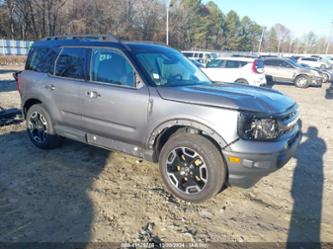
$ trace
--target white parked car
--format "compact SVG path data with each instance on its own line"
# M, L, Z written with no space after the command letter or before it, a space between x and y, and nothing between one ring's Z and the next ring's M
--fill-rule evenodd
M325 61L318 57L302 57L298 59L297 63L300 64L305 64L311 67L318 68L326 69L331 68L331 64L326 61Z
M202 69L206 74L212 81L227 82L234 82L252 85L255 86L262 86L266 85L266 80L264 72L264 66L263 61L259 59L238 57L220 57L208 63L206 67Z

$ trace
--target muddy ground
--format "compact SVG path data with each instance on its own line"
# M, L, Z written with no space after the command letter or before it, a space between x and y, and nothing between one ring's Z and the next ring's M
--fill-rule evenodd
M252 189L228 188L213 199L202 204L193 205L178 200L165 191L157 166L121 153L112 152L68 140L64 142L63 147L50 151L40 150L33 146L26 135L24 123L0 128L0 241L31 242L31 241L60 242L74 241L79 242L97 241L108 242L128 242L147 241L152 239L167 242L179 242L192 241L201 242L218 241L223 242L246 241L251 242L320 241L333 242L333 101L325 98L326 83L322 88L299 89L292 86L276 85L272 87L296 99L300 106L302 115L304 136L296 157L279 171L263 179ZM20 67L3 67L0 71L0 107L19 107L19 96L10 74L11 70Z

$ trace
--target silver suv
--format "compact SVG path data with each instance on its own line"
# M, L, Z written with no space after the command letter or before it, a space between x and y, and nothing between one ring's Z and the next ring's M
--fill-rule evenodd
M267 82L271 83L274 82L278 82L291 83L298 87L302 88L306 88L310 86L310 85L315 86L321 86L324 79L324 75L320 72L316 70L312 70L311 68L306 68L303 66L296 63L292 60L284 58L276 57L266 57L263 58Z
M42 149L51 149L60 145L63 137L111 150L121 151L159 164L161 174L166 185L173 194L186 201L201 202L217 194L224 186L231 185L249 187L256 183L259 179L283 166L294 153L299 143L300 137L299 115L297 105L292 99L274 90L257 88L240 84L212 83L202 71L177 51L165 46L148 43L122 42L110 36L87 37L54 37L35 42L29 54L25 69L17 78L22 101L22 107L27 123L27 130L33 144Z

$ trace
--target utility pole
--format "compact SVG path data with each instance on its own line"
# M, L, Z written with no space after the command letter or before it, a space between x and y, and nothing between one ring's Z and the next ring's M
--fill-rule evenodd
M166 12L167 10L166 17L166 44L169 45L169 3L170 5L169 1L167 1Z
M173 0L167 0L166 5L166 44L169 45L169 11L170 7L172 7L171 1Z
M329 54L328 53L330 42L331 37L333 28L333 20L331 23L331 26L329 34L327 41L327 44L325 54Z
M263 26L262 28L262 32L259 45L258 53L260 54L262 44L263 40L263 38L266 27Z

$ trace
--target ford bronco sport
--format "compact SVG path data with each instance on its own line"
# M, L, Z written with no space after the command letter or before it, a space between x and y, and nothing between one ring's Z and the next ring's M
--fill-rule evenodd
M272 89L258 88L239 84L215 83L211 82L202 71L177 51L166 46L142 42L130 42L120 41L111 35L56 37L48 38L35 42L29 53L25 69L18 77L18 87L21 95L22 107L26 120L28 133L33 144L42 149L51 149L60 145L63 137L72 139L111 150L121 151L159 164L162 177L169 190L178 197L186 201L201 202L215 195L226 185L249 187L256 183L259 179L283 166L295 152L300 140L300 131L298 105L291 99Z

